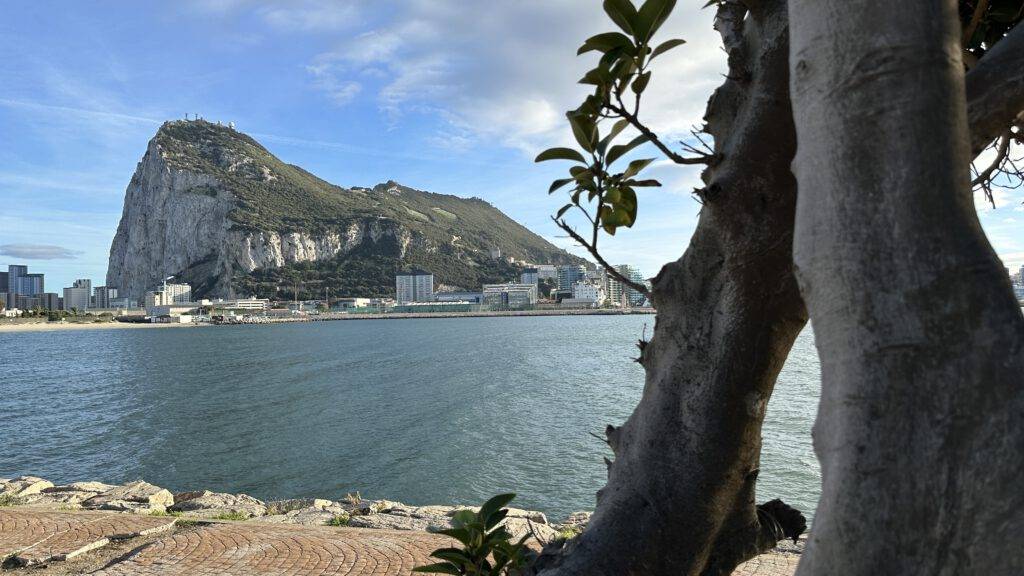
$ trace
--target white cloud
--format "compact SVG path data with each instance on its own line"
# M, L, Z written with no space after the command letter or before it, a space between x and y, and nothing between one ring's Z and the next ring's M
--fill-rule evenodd
M224 16L247 10L251 11L271 27L284 32L328 32L352 29L362 22L362 3L357 0L289 0L285 2L266 0L191 0L188 5L194 10L205 15Z
M376 96L379 108L395 121L410 113L432 114L464 134L524 150L526 154L570 140L563 112L578 105L588 90L575 82L594 63L595 55L575 56L576 49L587 36L615 28L598 6L588 0L556 2L533 0L505 3L469 3L459 0L412 0L393 11L394 17L371 31L356 33L338 42L335 48L316 57L308 69L321 83L324 76L345 78L364 73L382 77ZM654 75L642 112L645 122L666 138L680 137L701 120L708 96L720 82L725 63L719 39L711 28L711 11L681 5L659 34L662 38L683 37L689 42L654 65Z

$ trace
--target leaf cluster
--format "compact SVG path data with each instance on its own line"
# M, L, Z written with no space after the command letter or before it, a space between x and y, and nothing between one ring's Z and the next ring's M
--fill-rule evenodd
M442 562L416 567L413 572L459 575L499 576L521 568L525 563L524 547L529 535L524 536L513 544L512 536L501 523L507 517L508 511L505 507L516 494L501 494L489 499L477 512L462 510L453 517L453 529L439 531L461 543L462 548L450 547L436 550L430 555Z
M675 7L675 0L647 0L638 8L629 0L604 0L603 9L619 30L598 34L587 39L578 50L578 55L593 52L601 54L597 66L586 73L579 83L593 86L593 91L577 109L567 112L567 118L579 149L561 147L548 149L537 156L536 161L567 160L577 163L569 169L570 177L554 181L549 188L549 194L568 186L569 202L558 211L555 218L560 219L573 207L580 208L593 225L595 232L600 228L612 236L619 227L631 227L637 219L637 188L661 186L657 180L639 178L640 173L655 159L649 158L632 160L623 168L613 168L614 164L639 146L652 140L652 135L642 130L640 135L624 143L615 143L616 138L632 123L636 127L641 96L649 84L652 72L647 69L654 59L685 42L681 39L671 39L655 45L651 40ZM603 134L602 123L607 119L614 122ZM584 206L595 203L593 216Z

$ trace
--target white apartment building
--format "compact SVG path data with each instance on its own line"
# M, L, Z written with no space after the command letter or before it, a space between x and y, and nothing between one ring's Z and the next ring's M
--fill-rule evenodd
M88 310L90 306L91 296L91 280L85 279L79 279L74 281L72 287L68 287L63 289L64 298L63 303L63 310L69 310L74 309L81 312Z
M418 268L411 271L399 273L396 277L396 299L398 304L403 304L413 302L429 302L434 300L434 275Z
M537 284L522 284L508 283L506 284L487 284L483 285L483 304L488 305L493 305L505 307L518 307L529 305L536 304L537 300Z
M606 297L604 288L602 286L584 282L578 282L572 286L572 299L579 301L589 301L598 306L604 303Z

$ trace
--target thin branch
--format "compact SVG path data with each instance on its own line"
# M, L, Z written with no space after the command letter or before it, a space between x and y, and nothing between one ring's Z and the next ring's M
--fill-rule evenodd
M642 294L649 300L651 296L650 291L643 285L635 282L625 277L602 257L595 247L590 244L570 226L564 221L553 217L554 222L574 240L589 251L590 253L605 270L618 281L638 292Z
M987 9L989 4L989 0L980 0L977 5L973 14L970 22L965 30L963 31L962 44L965 48L969 43L981 21L982 17Z
M705 154L695 158L688 158L680 155L673 151L660 141L655 133L641 123L637 117L627 111L623 107L607 102L606 107L625 119L661 151L664 155L677 164L685 165L704 164L710 164L712 156Z

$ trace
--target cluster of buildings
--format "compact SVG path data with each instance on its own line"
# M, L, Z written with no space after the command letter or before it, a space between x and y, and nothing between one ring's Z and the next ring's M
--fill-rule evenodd
M1024 265L1022 265L1016 273L1011 273L1009 268L1006 268L1006 272L1010 277L1013 287L1015 295L1018 301L1024 303Z
M536 305L542 298L564 307L588 308L595 307L639 307L649 305L644 295L619 280L602 268L590 269L583 265L530 265L522 270L519 281L496 284L484 284L479 292L434 292L434 275L424 270L416 269L396 274L396 305L402 309L430 311L452 309L456 306L476 305L499 309L527 308ZM628 264L615 267L618 273L636 283L643 285L647 283L638 269ZM541 284L549 289L541 293Z
M30 273L27 265L9 265L6 271L0 271L0 307L13 313L23 310L64 311L85 313L89 311L102 312L130 308L134 304L127 298L119 298L117 289L104 286L93 287L90 279L79 279L74 281L72 286L63 288L61 293L46 291L44 273Z

